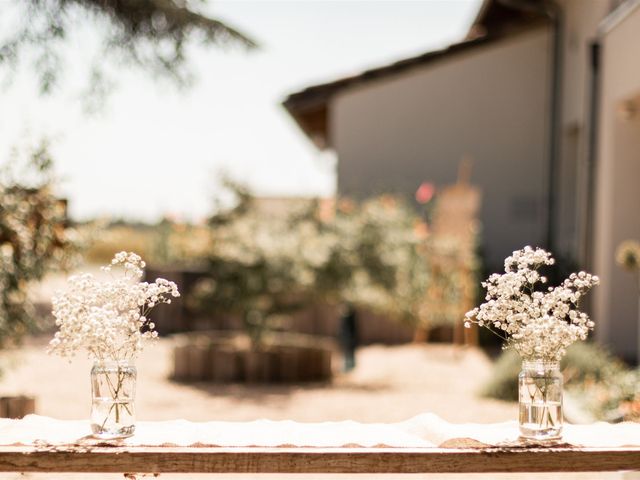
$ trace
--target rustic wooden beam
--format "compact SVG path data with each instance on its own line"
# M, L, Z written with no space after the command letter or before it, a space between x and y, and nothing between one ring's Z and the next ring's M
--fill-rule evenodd
M618 448L493 448L477 449L408 448L273 448L147 447L93 447L53 446L49 447L1 446L0 451L0 471L25 472L158 473L419 473L558 472L640 470L640 447Z

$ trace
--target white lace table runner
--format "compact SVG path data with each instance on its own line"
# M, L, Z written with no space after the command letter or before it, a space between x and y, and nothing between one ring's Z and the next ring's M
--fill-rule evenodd
M137 422L135 435L117 443L127 446L156 446L171 445L175 446L266 447L292 446L297 447L413 447L511 445L518 444L518 430L516 421L494 424L452 424L429 412L399 423L361 423L350 421L314 423L260 420L249 422L192 422L184 420L153 422ZM87 443L90 432L89 422L85 420L69 421L34 415L29 415L20 420L0 419L0 445L61 445ZM627 423L618 424L596 423L589 425L565 425L562 442L577 446L598 447L640 446L640 423Z

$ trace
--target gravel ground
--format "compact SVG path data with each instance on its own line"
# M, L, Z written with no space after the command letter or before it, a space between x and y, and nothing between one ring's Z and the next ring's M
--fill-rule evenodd
M391 422L403 420L424 412L433 412L451 422L498 422L517 418L516 404L480 398L475 394L490 371L490 361L481 350L440 345L368 346L357 351L357 368L348 374L338 374L332 383L304 385L245 386L241 385L216 386L204 384L177 384L167 379L171 371L171 339L163 339L154 346L147 348L138 361L138 376L137 415L139 420L160 420L181 418L194 421L217 420L245 421L262 418L304 421L343 420L349 419L364 422ZM80 356L71 362L45 354L46 338L33 338L20 351L3 352L0 356L5 372L0 382L0 395L27 394L37 397L37 414L64 419L87 419L90 399L89 373L91 362ZM493 475L374 476L380 478L510 479L555 478L559 475ZM124 478L120 475L5 475L0 478L75 478ZM613 474L580 474L562 475L563 479L615 479L640 478L631 474L617 473ZM344 475L320 476L292 476L286 478L351 478ZM199 475L186 476L162 475L162 478L206 478ZM253 477L235 475L214 477L239 479ZM282 475L265 475L265 479L283 478Z

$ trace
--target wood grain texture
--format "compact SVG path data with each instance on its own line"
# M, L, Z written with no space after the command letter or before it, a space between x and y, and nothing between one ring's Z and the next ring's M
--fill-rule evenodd
M399 448L243 448L175 447L41 447L1 446L0 451L0 471L24 472L185 473L423 473L518 472L559 472L640 470L640 447L624 448L489 448L485 449Z

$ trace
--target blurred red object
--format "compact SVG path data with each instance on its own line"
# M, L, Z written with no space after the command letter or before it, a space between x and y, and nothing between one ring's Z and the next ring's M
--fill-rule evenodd
M416 201L421 204L425 204L431 200L435 192L435 187L432 183L428 182L423 182L416 191L415 196Z

